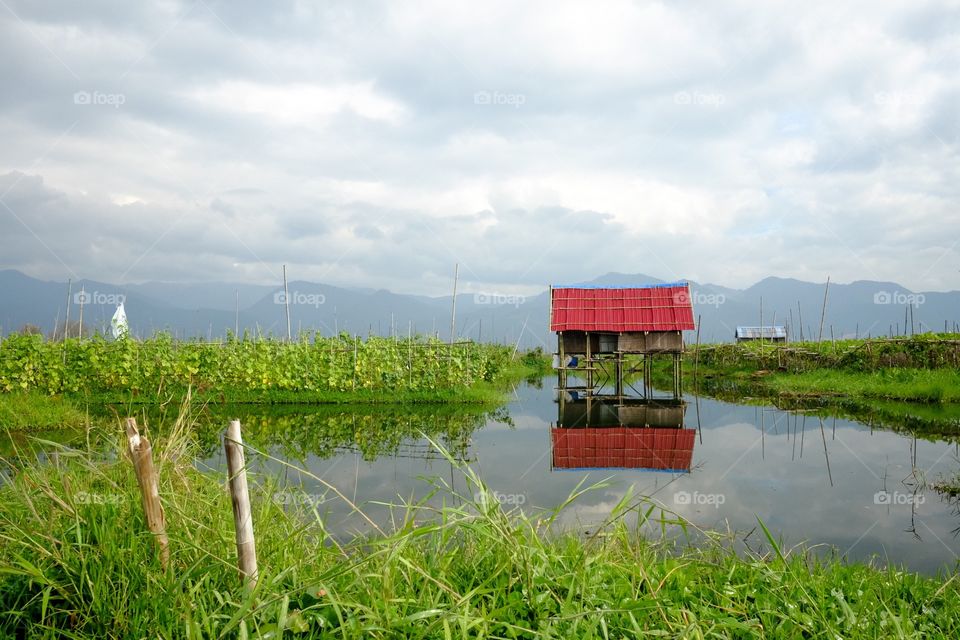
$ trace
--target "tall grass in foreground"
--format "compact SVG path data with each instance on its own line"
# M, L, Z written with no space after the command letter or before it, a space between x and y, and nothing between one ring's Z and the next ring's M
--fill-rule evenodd
M642 538L625 521L632 515L667 527L687 525L647 499L626 497L613 508L607 523L588 538L555 531L556 517L590 487L579 487L558 509L534 515L503 511L469 467L459 467L476 495L458 496L438 478L435 494L413 503L397 500L390 525L369 521L374 535L343 541L325 529L323 516L305 501L270 499L279 489L271 478L259 477L254 498L254 522L261 575L257 590L245 594L236 571L230 500L224 488L225 475L193 469L188 426L181 417L169 436L155 443L171 549L171 571L162 574L143 521L135 481L118 432L115 458L96 459L88 452L59 448L43 465L28 462L26 454L11 462L11 476L0 490L0 635L27 637L268 637L391 638L514 637L599 638L647 635L674 637L957 637L960 632L960 602L956 578L932 579L893 569L881 570L782 551L768 531L772 554L739 557L716 539L696 549ZM350 502L329 486L330 495Z

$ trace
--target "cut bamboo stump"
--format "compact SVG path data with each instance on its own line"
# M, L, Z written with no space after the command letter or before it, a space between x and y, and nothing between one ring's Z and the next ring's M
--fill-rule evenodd
M258 576L257 562L251 508L247 483L245 462L241 434L241 426L239 420L231 420L223 441L227 460L230 490L234 516L237 552L238 552L238 567L246 587L252 589L256 587Z
M165 572L169 563L169 542L165 526L165 517L159 495L158 479L152 458L152 448L148 439L140 435L134 418L126 418L126 433L128 440L128 449L134 468L141 494L141 500L147 525L157 543L159 558Z

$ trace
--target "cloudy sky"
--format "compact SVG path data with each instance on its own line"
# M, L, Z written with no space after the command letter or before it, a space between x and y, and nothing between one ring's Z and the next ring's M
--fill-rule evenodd
M336 2L173 1L143 2L0 0L0 265L46 279L92 278L116 282L221 280L274 283L286 262L290 278L430 294L448 293L457 261L464 289L523 293L615 271L744 287L770 274L816 281L893 280L919 291L960 289L960 3L954 1L732 2Z

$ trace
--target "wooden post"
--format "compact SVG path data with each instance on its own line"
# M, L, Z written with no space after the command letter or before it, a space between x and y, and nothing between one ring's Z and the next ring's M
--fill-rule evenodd
M588 397L593 396L593 372L591 340L590 333L586 332L585 351L585 357L587 370L586 371L586 385L588 388Z
M680 397L680 388L681 384L680 379L681 374L680 371L680 354L676 352L673 356L673 399L675 400Z
M249 497L243 448L241 434L241 426L239 420L231 420L224 438L224 447L227 459L230 491L232 500L235 526L235 536L238 555L238 567L246 587L253 590L256 586L258 578L257 562L251 508Z
M557 370L558 380L558 386L562 393L566 388L566 377L564 343L562 330L561 332L557 332L559 365ZM589 333L587 333L587 338L589 341Z
M140 489L141 499L147 525L156 540L161 565L166 572L169 562L169 543L165 528L165 521L164 512L160 501L157 475L152 459L152 449L148 439L139 435L135 418L126 418L126 433L128 440L128 449Z
M622 402L623 388L623 367L622 352L618 351L615 354L615 391L618 403Z

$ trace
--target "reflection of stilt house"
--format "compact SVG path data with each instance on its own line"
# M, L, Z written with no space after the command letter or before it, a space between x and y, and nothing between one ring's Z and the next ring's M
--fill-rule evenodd
M672 284L616 286L551 286L550 314L551 330L558 334L558 355L557 361L560 392L576 390L588 396L595 395L607 380L612 383L615 397L624 398L624 375L642 370L644 385L643 397L651 396L651 357L666 354L673 357L673 393L675 398L681 396L681 355L684 349L682 331L695 329L688 283ZM584 386L568 386L567 374L572 371L586 380ZM639 365L633 364L631 370L625 370L625 356L640 355Z
M685 404L678 400L621 400L615 403L589 399L562 403L557 426L551 430L552 468L559 470L609 468L684 472L690 470L696 430L683 428Z
M737 343L758 340L763 340L764 342L783 343L787 342L787 334L784 326L738 326L735 331L735 338Z

